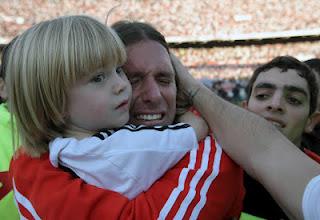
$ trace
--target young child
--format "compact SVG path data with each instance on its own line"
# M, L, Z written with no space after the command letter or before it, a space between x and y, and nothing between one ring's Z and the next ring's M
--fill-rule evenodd
M14 40L13 40L3 48L1 52L0 78L0 219L18 219L19 217L18 211L14 201L12 186L12 182L9 176L9 168L11 159L14 152L12 144L12 132L11 125L12 123L10 115L7 104L7 95L5 79L5 66L7 58L7 51L10 46Z
M129 198L133 198L139 193L145 190L167 170L174 165L189 151L197 146L197 140L194 131L189 125L181 123L176 125L153 127L125 125L128 121L131 92L130 84L121 68L126 59L125 49L120 39L110 28L92 18L84 16L67 16L39 23L22 34L12 46L7 67L10 106L16 118L18 130L22 140L23 150L34 156L39 156L43 153L49 151L51 163L56 167L60 166L69 169L88 183L122 193ZM194 123L196 130L203 130L202 124ZM199 139L202 134L198 133Z

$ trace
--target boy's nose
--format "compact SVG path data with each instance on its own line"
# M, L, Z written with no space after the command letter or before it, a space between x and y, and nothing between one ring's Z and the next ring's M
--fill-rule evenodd
M284 102L283 104L284 100L282 99L284 99L281 94L275 94L272 98L267 106L267 109L270 111L276 112L283 113L285 109L284 106Z

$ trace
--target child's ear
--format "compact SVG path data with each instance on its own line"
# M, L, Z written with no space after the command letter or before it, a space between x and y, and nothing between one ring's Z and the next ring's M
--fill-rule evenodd
M7 92L5 83L4 79L0 77L0 96L2 100L6 100L7 98Z
M242 108L247 109L248 109L248 101L247 100L243 100L240 104Z
M308 120L306 124L305 129L304 128L305 133L311 133L316 125L319 124L320 124L320 112L318 111L317 111L311 115Z

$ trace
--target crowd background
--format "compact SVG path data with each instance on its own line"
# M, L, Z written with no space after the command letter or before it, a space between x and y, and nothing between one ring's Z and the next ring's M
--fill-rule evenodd
M63 15L78 14L85 14L96 17L110 25L116 21L124 19L137 20L151 23L164 34L175 52L195 77L201 80L214 90L229 100L237 102L245 97L244 88L247 80L258 65L269 61L276 56L285 55L290 55L304 60L320 56L320 13L318 0L204 0L200 1L192 0L126 0L121 1L111 0L1 0L0 5L0 45L6 44L15 36L34 24L45 19Z

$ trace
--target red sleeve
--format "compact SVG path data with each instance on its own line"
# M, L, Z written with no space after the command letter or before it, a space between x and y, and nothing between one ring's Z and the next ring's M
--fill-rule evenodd
M176 166L172 168L161 178L153 184L149 190L139 195L134 200L129 200L118 193L88 185L80 179L67 172L62 171L52 166L47 153L39 158L31 158L23 154L11 162L10 173L14 183L15 198L19 206L20 213L28 219L76 219L154 219L161 218L171 219L175 217L182 219L188 219L194 217L201 219L226 219L232 216L239 216L243 197L242 170L230 160L228 156L222 152L220 147L216 147L213 139L209 138L199 144L199 148L186 155Z
M306 148L304 148L304 152L312 159L317 162L320 163L320 156L315 153L312 151Z

